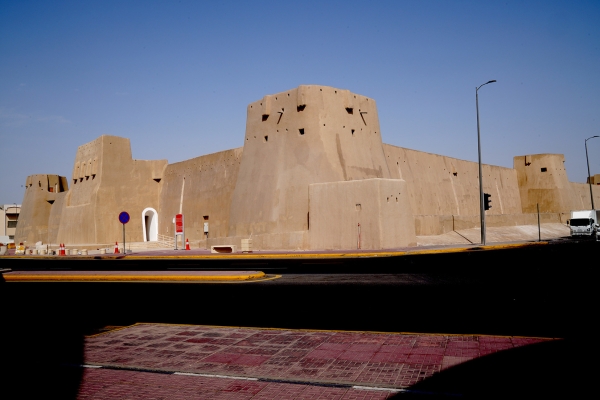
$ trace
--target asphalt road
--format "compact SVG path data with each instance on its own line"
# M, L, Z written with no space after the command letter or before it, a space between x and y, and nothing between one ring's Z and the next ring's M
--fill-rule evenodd
M568 242L512 249L460 252L397 257L337 259L278 259L258 261L217 259L204 262L183 259L134 261L120 260L63 260L20 263L13 260L7 267L47 269L156 269L261 269L272 279L241 283L0 283L0 293L6 316L15 321L55 318L63 323L78 321L89 330L103 325L124 325L137 322L151 322L293 328L368 330L372 331L468 333L557 337L579 335L592 329L590 316L596 312L599 242Z
M272 279L239 283L33 283L0 282L1 320L0 341L4 344L1 360L3 370L11 370L24 379L34 375L38 387L53 386L60 380L68 391L76 387L80 376L73 374L71 383L62 375L60 365L83 363L83 335L95 332L105 325L127 325L138 322L372 331L537 336L566 338L569 346L582 346L581 355L586 355L587 344L597 342L595 322L598 300L598 258L600 243L586 242L567 242L528 248L398 257L334 260L268 260L259 268L253 263L242 265L236 260L236 269L261 269L268 273ZM68 269L93 270L100 266L113 269L204 269L232 269L232 260L216 260L205 265L184 260L125 263L121 260L105 261L58 260L54 262L27 263L27 269ZM573 351L569 347L559 359L568 364ZM569 368L584 364L580 356ZM1 267L24 266L14 262Z

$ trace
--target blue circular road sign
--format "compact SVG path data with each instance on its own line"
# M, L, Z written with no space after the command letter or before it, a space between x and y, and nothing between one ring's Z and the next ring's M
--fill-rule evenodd
M123 224L124 224L128 223L130 219L130 215L126 212L124 211L119 214L119 221Z

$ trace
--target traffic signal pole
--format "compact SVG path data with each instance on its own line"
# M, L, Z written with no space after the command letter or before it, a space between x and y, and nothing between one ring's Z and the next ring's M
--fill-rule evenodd
M476 89L476 102L477 124L478 148L478 156L479 178L480 204L480 220L481 240L481 244L484 245L486 244L486 235L485 220L484 201L484 197L482 181L482 171L481 152L480 129L479 115L478 104L478 91L481 86Z
M478 101L478 91L481 87L490 83L496 82L496 80L491 80L476 88L476 102L477 124L478 151L479 177L480 203L480 212L481 234L481 244L484 245L486 244L486 231L485 220L484 199L482 179L482 168L481 151L480 128L479 114Z

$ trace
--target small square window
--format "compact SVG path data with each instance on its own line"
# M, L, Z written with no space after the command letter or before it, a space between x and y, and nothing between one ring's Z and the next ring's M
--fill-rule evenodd
M547 172L547 168L546 167L542 167L541 170L541 172Z

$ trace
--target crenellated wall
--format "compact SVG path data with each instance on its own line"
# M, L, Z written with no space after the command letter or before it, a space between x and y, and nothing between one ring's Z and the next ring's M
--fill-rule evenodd
M26 192L24 201L28 207L24 210L25 218L18 224L24 227L18 234L18 240L38 241L75 244L104 244L122 240L122 226L117 219L120 211L126 211L131 215L130 227L136 227L127 231L127 241L142 241L141 221L143 209L147 207L158 209L160 182L167 160L148 161L132 159L129 139L114 136L104 135L79 147L76 154L71 180L71 189L63 193L48 192L53 188L66 187L66 179L62 178L48 184L48 189L34 196ZM32 181L36 180L38 176L33 176ZM31 217L26 213L33 213Z
M230 209L230 236L246 236L308 230L308 185L316 183L357 180L373 178L390 178L383 152L375 100L346 91L324 86L308 85L273 95L266 96L261 100L251 103L247 109L247 121L243 155Z
M559 213L582 209L591 209L591 202L589 184L569 182L564 164L565 160L563 154L538 154L514 157L514 168L517 173L524 214L536 212L538 203L541 212ZM600 187L592 185L594 197L595 207L600 207Z
M15 235L15 243L25 243L29 245L33 245L38 241L48 242L49 238L48 226L50 216L57 198L62 199L66 190L68 190L68 183L66 178L58 175L40 174L31 175L26 178L25 191Z
M125 210L132 216L127 226L127 242L156 241L161 234L173 238L173 217L180 212L185 216L185 237L198 245L240 244L242 238L253 238L254 249L351 249L359 246L363 249L379 249L416 245L416 235L432 235L479 226L479 172L477 163L399 147L382 143L376 104L373 99L336 88L316 85L303 85L288 91L266 96L248 105L246 130L242 147L171 164L164 160L133 160L129 139L104 135L77 148L70 184L66 178L55 175L33 175L28 178L15 241L105 245L122 240L122 226L116 217ZM538 206L547 220L562 221L571 210L591 208L589 184L569 182L564 167L564 156L556 153L514 157L514 169L483 164L483 192L491 194L492 208L486 212L489 226L519 225L530 221ZM600 188L595 174L592 178L595 205L600 205ZM204 223L209 225L208 237L204 232Z

